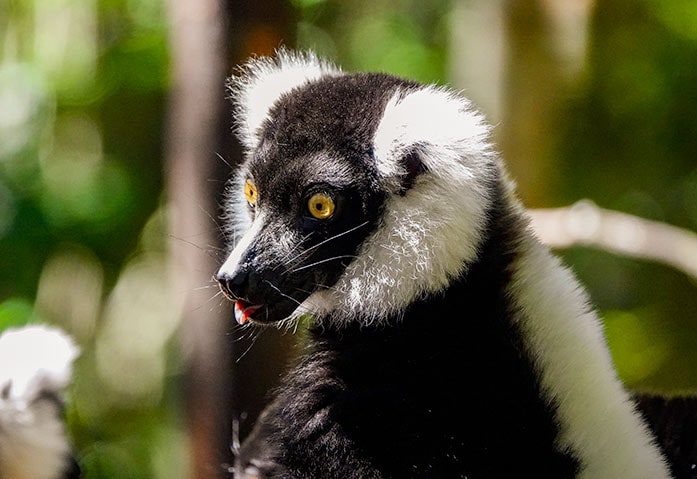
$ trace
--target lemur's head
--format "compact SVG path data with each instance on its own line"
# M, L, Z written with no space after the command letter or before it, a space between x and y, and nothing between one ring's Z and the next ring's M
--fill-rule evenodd
M217 274L224 293L234 301L237 322L275 323L309 313L319 320L341 323L349 321L374 322L397 316L406 306L423 295L439 291L477 256L489 201L491 170L497 165L488 140L488 127L465 99L445 89L428 86L382 74L347 74L313 56L280 51L276 59L260 58L247 64L243 74L230 81L239 135L246 150L245 160L231 185L225 208L233 249Z

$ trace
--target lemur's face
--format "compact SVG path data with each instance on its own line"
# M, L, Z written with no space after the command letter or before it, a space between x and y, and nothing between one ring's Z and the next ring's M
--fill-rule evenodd
M380 76L370 77L363 76L319 81L282 97L274 105L260 131L260 139L251 152L234 187L243 191L246 211L250 224L218 276L224 291L234 302L237 322L244 323L248 320L261 323L277 322L287 318L315 291L331 289L340 275L355 258L362 242L374 229L387 195L379 177L370 139L380 118L371 117L369 105L389 100L387 89L394 88L395 79Z
M235 317L239 323L275 323L308 313L321 320L375 322L394 315L419 296L442 288L476 253L478 235L484 215L486 188L477 182L491 160L486 138L488 130L478 116L467 112L467 105L448 92L381 74L344 74L313 58L281 55L277 62L262 60L249 63L247 74L233 80L232 93L237 105L238 132L248 153L230 188L226 214L232 239L232 251L217 274L223 292L235 302Z
M274 148L255 156L244 176L243 188L251 227L238 243L222 269L225 273L220 278L225 292L235 301L235 314L238 322L243 323L249 319L263 323L279 321L288 318L315 290L331 288L347 265L354 260L359 246L368 233L374 229L380 207L384 199L380 191L371 186L371 178L352 164L352 159L345 158L336 152L320 151L293 158L276 157L283 153Z

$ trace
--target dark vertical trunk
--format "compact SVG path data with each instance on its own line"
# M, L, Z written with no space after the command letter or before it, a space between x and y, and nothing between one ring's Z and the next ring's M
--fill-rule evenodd
M219 191L222 184L216 154L223 151L221 129L226 129L224 91L224 82L228 70L225 50L227 26L222 2L215 0L175 0L170 3L172 71L166 142L166 170L171 241L170 246L173 297L182 298L181 341L185 371L184 394L186 421L191 448L190 477L198 479L221 477L226 445L230 438L228 413L230 344L226 335L228 329L217 301L210 299L217 293L211 278L216 268L219 237L215 221Z
M499 140L511 171L519 186L519 191L525 203L531 206L542 204L549 193L546 189L552 175L551 136L547 134L555 120L560 101L560 65L554 49L555 41L551 34L552 24L544 7L539 1L527 1L513 0L506 3L506 30L507 34L505 66L504 111Z
M240 146L232 139L230 109L224 86L233 66L242 62L251 54L271 54L273 49L285 44L292 46L287 33L291 24L288 3L278 0L223 2L219 0L171 0L170 5L172 70L166 142L167 191L170 209L170 247L173 297L182 298L181 344L184 367L184 399L187 431L190 439L191 469L189 476L197 479L227 477L225 464L231 463L231 421L244 413L250 418L243 425L243 430L254 419L263 403L265 392L275 381L288 349L282 343L277 330L265 332L252 345L234 332L231 305L216 297L217 289L212 277L224 259L222 239L217 225L225 182L240 157Z

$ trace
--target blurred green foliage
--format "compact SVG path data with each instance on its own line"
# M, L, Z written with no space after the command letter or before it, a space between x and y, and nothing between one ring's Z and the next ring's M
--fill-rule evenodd
M76 337L82 348L67 412L86 478L185 477L187 456L179 388L180 364L175 341L178 313L166 300L166 210L163 205L162 135L169 65L165 3L157 0L5 0L0 7L0 329L42 320L60 325ZM697 49L697 8L692 0L599 0L591 14L585 62L565 91L561 109L547 134L552 171L545 206L560 206L588 196L600 205L697 230ZM633 387L679 390L697 388L697 285L681 272L578 247L561 253L578 273L605 317L607 333L621 377ZM347 69L383 70L427 82L448 83L449 65L460 45L452 44L453 6L461 2L294 0L298 45L331 57Z
M311 49L319 54L335 59L348 70L382 71L429 83L447 83L446 73L447 59L450 38L449 19L452 0L438 0L427 2L411 0L401 0L397 2L362 0L351 2L320 0L292 0L298 11L297 38L298 47Z
M556 165L560 169L557 201L568 203L585 196L606 207L697 231L695 208L697 198L697 117L694 113L697 106L697 10L692 1L680 0L663 2L606 0L598 3L592 22L586 70L581 80L577 96L564 106ZM578 249L566 252L566 257L589 287L594 301L604 310L609 340L621 375L632 387L665 390L694 390L697 386L697 293L695 279L668 267L615 257L603 252Z
M81 348L67 414L86 478L178 477L186 468L186 444L182 434L177 377L179 364L170 340L174 325L162 329L162 321L151 323L147 309L164 287L164 279L153 274L130 275L126 272L150 263L150 272L164 265L166 227L160 209L162 190L162 133L169 60L165 4L152 0L12 0L0 3L0 285L0 329L40 321L58 324L75 336ZM140 284L148 298L139 300L114 294L130 284ZM138 355L132 354L149 323L161 330L150 334ZM140 385L126 382L128 376L142 379ZM178 314L170 310L170 324Z

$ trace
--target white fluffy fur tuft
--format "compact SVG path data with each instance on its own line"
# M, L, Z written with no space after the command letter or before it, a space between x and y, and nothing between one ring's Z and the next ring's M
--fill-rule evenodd
M404 196L392 195L385 209L386 215L372 237L365 241L357 260L350 265L332 289L317 292L310 296L297 311L296 315L310 313L320 317L328 315L335 321L346 321L359 317L368 322L380 321L400 311L423 294L440 290L475 259L490 200L486 186L481 184L495 160L488 138L489 130L482 117L473 111L467 101L443 89L427 87L409 93L397 92L388 103L374 138L374 146L379 169L388 185L396 185L403 170L400 161L406 153L417 147L428 172L419 176L411 189Z
M249 61L245 66L244 74L233 78L228 85L232 91L232 96L236 101L236 121L244 146L250 150L259 143L258 132L274 103L284 94L295 88L326 75L339 74L340 70L329 63L319 59L312 53L303 54L281 49L274 58L263 57Z
M28 326L23 328L8 330L0 336L0 477L16 479L57 479L67 468L70 449L66 436L59 406L53 400L42 397L46 392L58 395L70 382L73 361L78 356L78 349L70 338L59 330L43 326Z

